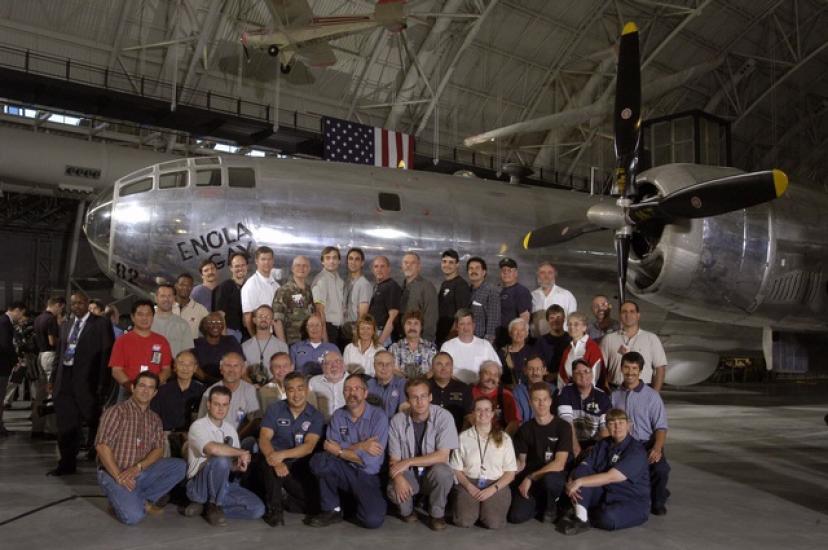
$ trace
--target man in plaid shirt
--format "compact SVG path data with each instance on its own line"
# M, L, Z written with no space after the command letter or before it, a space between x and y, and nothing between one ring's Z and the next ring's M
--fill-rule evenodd
M97 476L99 484L107 497L116 517L124 523L132 525L141 521L148 511L153 512L166 503L168 492L185 477L186 462L177 458L163 458L163 429L160 417L148 407L157 392L159 381L158 375L148 370L139 373L134 383L132 397L106 410L101 419L96 441L99 464Z

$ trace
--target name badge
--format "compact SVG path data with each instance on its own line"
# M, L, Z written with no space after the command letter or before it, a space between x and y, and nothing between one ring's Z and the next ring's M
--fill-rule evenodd
M298 446L303 444L304 440L304 434L300 433L295 433L294 436L295 445Z
M485 489L487 485L488 481L486 478L481 476L477 481L477 485L479 489Z
M290 420L288 419L280 418L278 419L277 420L277 426L286 427L290 425Z
M418 477L420 477L424 475L424 473L425 467L417 467L417 473Z
M544 461L548 463L550 460L551 462L554 453L550 451L546 451L544 454Z
M159 351L153 351L150 362L155 365L159 365L161 360L161 352Z

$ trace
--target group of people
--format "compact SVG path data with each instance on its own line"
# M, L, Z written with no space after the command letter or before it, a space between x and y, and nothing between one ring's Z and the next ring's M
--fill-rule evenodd
M373 283L364 276L365 253L356 247L347 252L347 278L340 277L340 250L329 246L321 252L322 271L310 282L311 262L301 255L292 260L290 277L281 285L274 279L274 251L264 246L255 251L256 272L247 278L248 258L236 253L229 260L231 278L219 284L216 264L204 262L198 287L187 273L156 289L155 300L136 300L131 307L131 329L116 339L110 318L92 312L86 295L72 294L68 319L43 331L51 349L41 352L55 406L60 461L50 475L72 475L84 443L98 459L98 480L117 518L133 524L174 498L188 500L181 508L185 516L200 515L215 526L229 518L264 518L269 525L282 525L285 511L305 513L308 526L326 526L351 514L363 527L380 527L391 504L405 522L417 522L419 510L433 530L445 529L447 514L455 526L468 527L478 522L489 528L536 519L553 521L564 534L578 533L593 525L613 529L642 524L650 514L666 514L668 466L663 454L668 423L660 392L667 360L657 336L641 329L638 306L630 300L621 306L620 323L611 318L607 296L592 298L593 320L578 311L574 295L557 285L555 266L543 262L536 271L540 287L531 292L518 282L517 262L507 257L499 261L501 286L488 283L486 261L476 256L466 260L468 283L459 275L460 256L450 249L440 258L444 279L439 290L421 275L421 258L414 252L402 256L402 286L392 278L390 261L381 255L372 260ZM6 321L17 322L15 309L0 318L0 338ZM44 315L58 317L51 300Z

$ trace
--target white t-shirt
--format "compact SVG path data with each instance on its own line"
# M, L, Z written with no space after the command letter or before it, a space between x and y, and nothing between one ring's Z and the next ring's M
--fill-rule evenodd
M193 422L190 427L188 434L187 445L188 479L193 478L207 462L208 458L204 451L204 447L210 442L224 443L227 436L233 440L229 445L236 447L240 447L239 438L236 429L225 420L218 427L206 416Z
M656 334L640 329L633 337L628 338L621 330L605 335L601 342L601 349L607 365L609 383L619 387L623 382L623 374L621 370L621 356L628 351L636 351L643 356L645 363L639 378L649 385L652 381L654 367L667 366L667 359L663 347Z
M251 313L257 308L262 305L267 305L272 307L274 296L281 285L274 279L274 269L267 279L257 271L242 285L241 294L242 309L243 313Z
M491 360L501 365L500 359L492 346L488 341L475 336L471 343L464 343L457 337L447 341L441 346L441 351L450 354L453 360L453 373L455 378L467 384L474 384L478 382L480 365L485 361Z
M192 299L191 299L187 305L182 308L178 303L173 304L172 312L186 321L190 327L193 339L199 338L200 332L200 323L209 313L203 305Z
M344 390L345 376L338 382L329 382L324 375L316 375L311 378L308 384L308 388L315 396L318 410L323 414L326 422L329 420L335 410L345 405Z
M352 373L361 367L363 372L371 377L375 376L374 365L374 357L377 352L385 350L380 346L371 346L363 354L357 345L350 343L345 348L343 355L343 360L348 372Z

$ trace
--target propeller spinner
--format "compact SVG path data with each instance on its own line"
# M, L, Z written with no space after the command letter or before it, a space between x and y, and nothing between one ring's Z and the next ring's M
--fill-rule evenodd
M603 203L592 206L587 212L585 220L569 220L545 226L530 232L523 239L523 248L534 249L561 243L591 232L610 229L615 231L615 250L617 258L617 275L620 304L625 300L628 262L631 243L637 225L654 219L666 224L679 220L713 216L757 205L780 197L787 188L788 178L781 170L774 170L742 174L702 182L680 189L665 196L641 200L637 193L636 176L641 135L641 93L639 35L637 26L631 22L624 26L620 39L614 117L614 135L617 164L611 195L617 197L615 206Z

